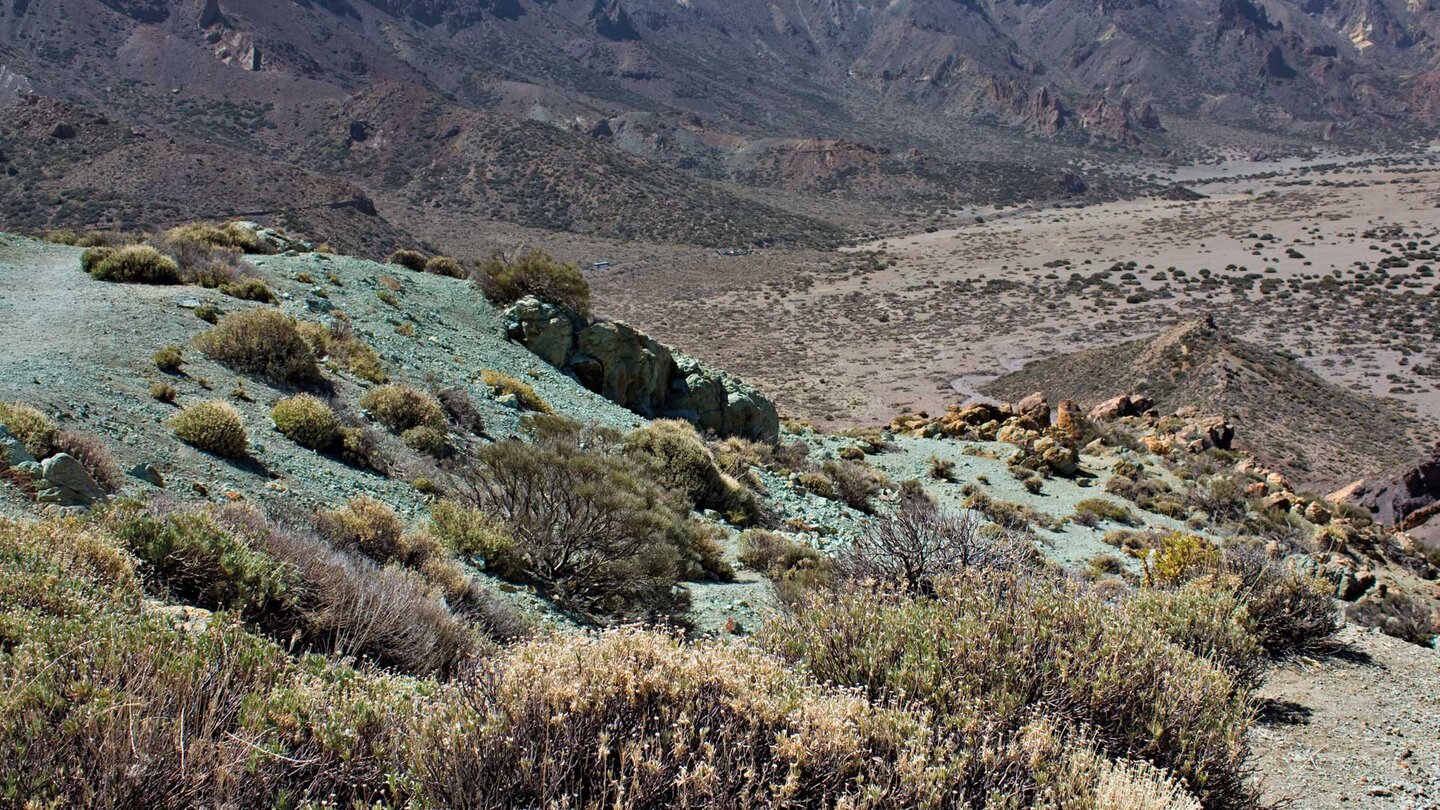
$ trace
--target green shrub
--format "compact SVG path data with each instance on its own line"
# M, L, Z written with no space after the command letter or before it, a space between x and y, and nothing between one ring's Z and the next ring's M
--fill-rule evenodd
M196 344L207 356L237 371L260 375L280 384L302 385L316 382L320 377L314 354L300 333L294 319L274 309L254 309L225 315L216 325L196 339Z
M1185 780L1211 807L1238 806L1250 800L1245 765L1251 704L1226 670L1146 631L1148 625L1064 583L969 568L964 575L937 583L935 598L914 599L863 590L809 600L793 614L773 621L761 632L762 645L825 681L857 689L872 700L932 710L964 750L984 749L986 739L1004 739L1020 732L1039 712L1062 729L1093 729L1103 752L1113 757L1145 760ZM1024 764L990 760L981 779L1002 780L1029 770ZM986 788L1003 790L1004 783L980 783L973 795L992 795Z
M523 563L517 554L515 541L506 528L482 511L442 499L431 504L431 532L447 544L454 553L465 558L482 562L485 570L504 579L521 580L524 576Z
M55 453L55 440L59 429L54 420L37 409L17 402L8 404L0 402L0 422L25 448L28 453L36 459L44 459Z
M340 427L338 419L329 404L315 396L302 394L279 401L272 409L271 417L279 431L288 438L305 448L322 452L334 449L340 443Z
M443 431L446 423L443 409L435 398L427 393L403 384L393 384L371 389L360 400L361 407L368 411L374 419L396 433L403 433L417 427L428 427L436 431Z
M551 406L528 384L515 378L493 370L482 370L481 374L483 382L495 396L514 395L522 409L543 414L551 413Z
M746 524L755 522L763 513L763 506L755 495L720 470L713 454L690 423L680 420L657 420L630 433L624 441L625 452L644 466L650 478L663 487L683 493L693 507L700 509L710 509L738 518L737 523Z
M523 254L508 263L497 256L481 264L478 275L480 288L485 296L497 306L507 306L526 296L532 295L539 299L565 308L581 316L588 316L590 308L590 290L579 268L572 264L561 263L542 250L537 249Z
M161 284L179 284L179 268L175 261L163 255L149 245L131 245L116 249L94 262L88 272L96 280L124 283ZM82 266L87 262L82 255Z
M93 275L96 267L115 253L116 248L110 247L92 247L83 251L81 255L81 268L85 273Z
M177 345L168 345L155 352L153 359L156 366L159 370L168 374L174 374L179 372L184 362L183 350Z
M422 268L426 273L461 279L467 278L469 274L459 262L452 257L444 256L437 256L429 259Z
M239 412L225 401L211 400L185 407L171 421L171 427L177 438L200 449L225 458L239 458L244 456L248 449L248 440Z
M425 271L429 259L425 254L419 251L407 249L401 249L395 251L387 257L387 263L396 265L417 273Z
M203 514L173 514L161 518L148 515L131 506L124 506L108 519L109 528L120 541L145 564L146 577L177 599L194 602L206 608L232 610L252 619L270 615L289 599L299 583L298 572L262 552L255 550Z
M1129 610L1136 616L1152 625L1171 642L1227 668L1239 683L1252 687L1258 684L1266 665L1266 651L1248 628L1248 615L1244 605L1230 594L1202 588L1171 590L1144 588L1135 593L1126 603Z

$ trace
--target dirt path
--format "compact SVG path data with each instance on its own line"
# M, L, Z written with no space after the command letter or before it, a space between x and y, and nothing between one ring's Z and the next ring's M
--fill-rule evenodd
M1351 626L1339 634L1346 647L1342 654L1320 660L1302 659L1274 671L1260 695L1271 702L1252 735L1256 764L1268 805L1286 799L1293 808L1374 808L1420 810L1440 808L1440 653Z

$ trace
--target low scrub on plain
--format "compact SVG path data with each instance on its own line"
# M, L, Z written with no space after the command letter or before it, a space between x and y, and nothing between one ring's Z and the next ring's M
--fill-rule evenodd
M305 448L323 452L333 451L341 442L341 428L337 416L328 403L314 395L302 394L279 401L272 409L271 417L276 427L283 435Z

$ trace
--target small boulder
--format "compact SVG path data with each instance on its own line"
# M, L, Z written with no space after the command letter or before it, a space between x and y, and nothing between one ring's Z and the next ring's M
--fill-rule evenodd
M1050 426L1050 405L1042 393L1037 392L1029 395L1020 400L1014 407L1015 412L1020 416L1030 419L1040 430Z
M63 506L78 505L87 505L105 497L104 492L80 462L69 454L61 453L44 460L41 466L42 479L48 486L41 490L39 498L42 502L59 504Z
M166 484L164 478L157 468L149 463L137 465L127 472L130 476L150 484L158 488L164 488Z
M1088 415L1089 419L1106 421L1133 415L1137 413L1129 396L1122 395L1101 403L1092 408Z

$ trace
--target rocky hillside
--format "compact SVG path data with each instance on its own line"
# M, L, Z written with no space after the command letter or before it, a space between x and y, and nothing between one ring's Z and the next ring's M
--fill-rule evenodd
M1340 486L1359 475L1376 474L1413 461L1423 448L1414 420L1383 399L1360 395L1326 381L1283 354L1233 338L1211 321L1183 321L1157 336L1036 361L985 386L985 392L1000 398L1017 398L1032 390L1076 400L1088 409L1123 395L1144 394L1162 411L1188 406L1227 415L1239 429L1242 442L1268 463L1304 481L1323 486Z

